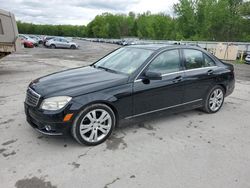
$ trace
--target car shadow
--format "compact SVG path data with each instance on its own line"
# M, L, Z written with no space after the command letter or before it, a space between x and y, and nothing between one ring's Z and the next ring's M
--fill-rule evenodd
M189 118L190 116L197 115L201 115L205 114L205 113L199 110L193 110L189 111L185 111L180 113L176 113L162 112L152 114L133 119L132 120L122 121L119 125L114 131L110 138L108 138L106 142L107 148L113 149L112 143L113 144L114 144L118 142L124 142L122 139L127 133L132 132L138 132L138 129L142 129L140 128L146 129L152 132L156 130L156 126L155 125L159 123L162 122L170 122L176 119L181 117L184 118ZM71 135L70 133L66 135L60 136L51 136L43 135L34 130L33 130L35 133L39 143L41 144L41 140L42 141L54 147L60 147L64 148L71 147L82 147L87 148L90 147L85 145L77 143L75 140ZM124 147L127 144L123 143ZM159 129L158 124L157 126Z
M119 126L117 129L119 132L119 130L124 131L128 129L144 128L150 130L151 130L155 129L154 124L158 123L159 122L167 122L173 120L177 117L180 117L187 118L190 116L195 114L200 115L207 114L202 111L203 110L195 109L196 110L191 110L183 111L178 113L160 112L146 115L139 118L136 118L131 120L123 121Z

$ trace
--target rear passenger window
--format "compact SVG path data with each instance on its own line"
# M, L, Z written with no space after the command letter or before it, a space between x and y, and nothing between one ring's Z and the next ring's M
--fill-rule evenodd
M177 50L171 50L162 53L155 58L151 63L148 68L149 71L156 72L163 74L165 74L179 71L180 69L180 62L179 51Z
M204 53L200 51L191 49L184 49L184 55L185 65L186 69L192 69L206 67L215 66L215 62L208 56Z
M0 35L3 35L4 34L3 29L3 27L1 19L0 20Z
M201 51L189 49L185 49L183 50L184 54L185 65L186 69L192 69L199 68L203 67L203 53Z
M205 54L204 55L204 67L206 67L215 66L215 62L208 56Z

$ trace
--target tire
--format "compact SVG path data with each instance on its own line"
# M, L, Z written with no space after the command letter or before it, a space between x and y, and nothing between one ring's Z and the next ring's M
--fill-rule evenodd
M106 105L104 104L94 104L87 107L82 111L79 114L76 118L73 124L71 131L72 135L78 143L83 144L90 146L94 146L103 143L112 133L116 124L116 117L112 109ZM102 118L103 122L100 122Z
M76 49L76 46L75 45L71 45L70 48L71 49Z
M224 102L225 92L224 88L218 85L214 87L210 90L210 91L206 97L205 102L203 109L206 113L215 113L219 111L223 105Z
M51 44L50 47L51 49L55 49L57 47L53 44Z

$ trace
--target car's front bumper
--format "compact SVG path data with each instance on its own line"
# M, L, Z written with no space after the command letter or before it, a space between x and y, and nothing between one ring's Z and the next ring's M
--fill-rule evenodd
M64 113L62 112L58 113L54 113L46 114L32 107L31 107L25 103L24 104L25 112L27 121L33 128L42 133L48 135L64 135L69 133L71 125L72 125L72 121L64 122L63 123L63 119Z

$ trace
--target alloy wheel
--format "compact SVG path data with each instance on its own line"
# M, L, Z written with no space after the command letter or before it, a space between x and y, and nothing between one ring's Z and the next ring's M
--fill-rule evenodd
M223 91L219 88L218 88L214 90L210 96L209 101L209 106L210 110L215 112L216 111L220 108L223 102L224 96L224 95Z
M82 138L88 142L97 142L101 140L109 133L112 126L112 119L110 115L106 110L102 109L95 109L90 111L83 117L83 118L80 124L80 134Z

